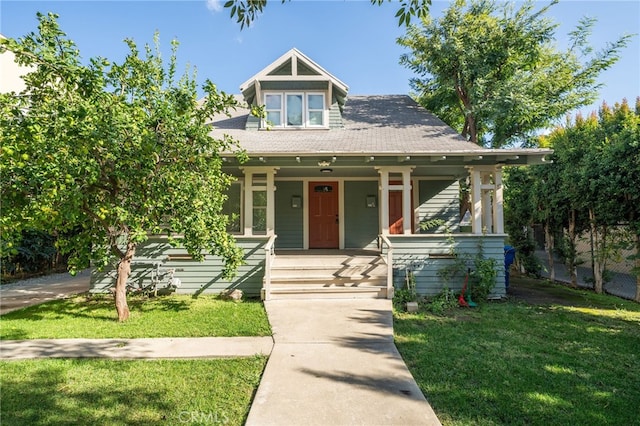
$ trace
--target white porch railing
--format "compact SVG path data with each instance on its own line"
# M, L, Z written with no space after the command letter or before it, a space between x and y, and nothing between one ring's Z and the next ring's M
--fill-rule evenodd
M386 246L386 259L384 255L382 258L387 265L387 272L386 295L387 299L392 299L394 291L393 280L393 246L387 235L379 234L380 241L380 248L382 253L384 253L384 246Z
M271 271L273 263L275 256L275 251L274 247L277 236L274 234L269 237L269 239L264 247L265 253L265 268L263 285L262 294L262 300L270 300L271 296Z

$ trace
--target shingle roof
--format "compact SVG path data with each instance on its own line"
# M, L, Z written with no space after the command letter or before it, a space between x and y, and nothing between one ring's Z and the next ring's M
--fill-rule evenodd
M233 112L231 117L215 117L212 121L214 128L211 132L211 136L218 137L226 134L236 139L249 155L264 154L300 154L311 153L396 155L401 154L429 154L451 152L469 152L484 151L482 147L467 141L444 122L420 106L407 95L375 95L373 96L350 96L345 105L343 115L344 128L325 130L269 130L249 131L244 128L249 113L248 109L239 109Z

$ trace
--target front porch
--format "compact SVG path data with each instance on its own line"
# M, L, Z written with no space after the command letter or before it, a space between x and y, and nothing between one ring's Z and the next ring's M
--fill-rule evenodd
M442 270L456 261L465 260L471 268L474 256L481 252L483 257L494 259L497 266L496 284L489 297L500 298L506 294L504 268L504 246L506 235L502 234L480 235L472 234L379 235L379 250L273 250L274 235L265 246L265 270L261 294L263 300L290 298L392 298L396 288L402 288L408 273L414 275L417 293L425 295L435 295L446 287L453 290L461 290L465 275L453 276L447 281L441 274Z

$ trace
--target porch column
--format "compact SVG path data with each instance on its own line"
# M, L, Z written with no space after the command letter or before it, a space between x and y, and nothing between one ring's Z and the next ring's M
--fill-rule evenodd
M481 172L481 179L482 183L481 187L482 207L482 215L483 233L487 233L489 234L493 233L493 223L492 198L491 193L493 186L491 183L491 174L485 171L486 172Z
M381 183L380 190L380 201L379 205L381 234L385 235L389 235L389 174L388 170L378 170L380 174Z
M274 183L275 170L273 169L266 172L266 190L267 200L266 223L266 231L267 235L273 235L275 232L275 191L276 189Z
M472 233L477 234L482 234L482 209L481 186L481 178L480 171L470 166L469 170L471 175L472 193L472 204L473 208L472 215Z
M403 202L402 210L403 218L403 234L412 234L412 217L413 217L411 209L411 179L410 181L411 174L411 170L403 170L402 174L403 188L402 190L403 192L402 198Z
M495 188L493 200L494 222L494 232L500 234L504 234L504 224L503 201L503 194L502 171L500 167L496 167L494 174L494 180Z
M382 235L389 235L390 230L389 227L389 190L402 191L403 234L410 234L413 232L412 227L411 194L411 174L414 168L413 166L403 166L399 167L376 167L380 176L380 220L381 222L380 227ZM401 175L402 179L402 184L398 184L390 185L390 174L393 174L392 179L398 179L397 175Z

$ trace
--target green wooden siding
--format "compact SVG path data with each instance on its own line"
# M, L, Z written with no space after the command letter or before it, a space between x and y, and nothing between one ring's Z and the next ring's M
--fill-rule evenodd
M329 128L334 129L343 128L344 126L340 109L338 102L334 96L329 112Z
M259 130L261 121L260 118L250 114L247 117L247 119L245 127L246 130Z
M504 248L505 235L499 235L453 235L453 244L447 235L434 235L388 236L393 246L394 284L398 289L403 286L407 270L413 271L416 281L416 288L418 293L424 295L437 295L445 286L458 292L464 284L464 275L455 277L448 284L438 275L438 271L455 261L448 257L453 250L460 257L469 259L468 266L473 268L473 260L481 245L485 258L495 258L497 265L497 271L496 286L489 297L496 298L505 297Z
M353 248L376 249L379 224L378 208L368 208L366 205L366 199L367 195L374 195L377 199L378 187L378 181L345 181L344 205L345 227L345 248Z
M299 196L302 203L303 188L302 182L288 181L276 181L277 191L275 191L275 232L277 236L275 243L276 248L281 249L303 249L303 207L301 203L299 208L292 208L292 196Z
M245 238L241 237L236 239L237 243L245 252L245 264L239 268L236 277L230 281L222 278L223 261L219 256L207 255L204 261L200 262L189 259L185 248L175 248L170 246L165 238L159 237L152 237L138 248L128 283L137 287L141 284L148 285L151 281L151 273L155 262L161 262L161 268L176 268L175 276L181 280L181 285L176 293L193 294L216 294L228 288L237 288L242 290L246 295L259 297L264 273L265 252L263 248L267 241L266 237ZM102 271L94 271L91 278L90 291L94 293L107 293L115 284L115 271L113 269Z
M419 183L419 199L418 216L420 222L437 219L445 222L446 225L422 231L422 233L441 233L448 229L453 232L458 231L460 217L459 184L457 180L421 180Z
M328 88L328 84L327 81L298 81L295 80L291 81L261 81L261 89L263 93L267 91L319 91L326 92Z

